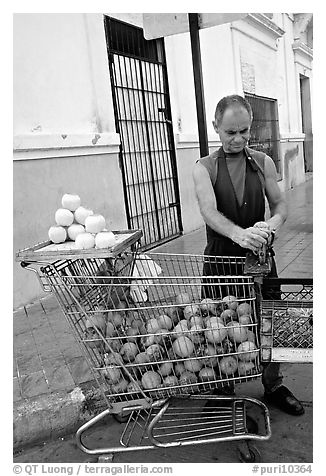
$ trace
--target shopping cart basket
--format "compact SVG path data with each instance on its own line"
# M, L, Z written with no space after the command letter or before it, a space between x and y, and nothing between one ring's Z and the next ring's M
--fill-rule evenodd
M268 410L262 402L252 398L211 395L231 384L261 377L261 356L259 326L259 310L256 305L255 283L253 278L242 274L243 258L202 256L128 252L120 248L117 253L96 257L97 249L92 254L70 256L66 259L45 262L46 253L42 255L43 262L31 248L20 253L18 259L29 263L28 268L37 272L43 285L54 293L83 350L105 402L107 409L77 430L77 441L80 448L88 454L103 455L126 451L237 440L239 444L239 456L242 461L254 461L258 456L257 449L247 446L248 440L267 440L271 434ZM83 433L107 415L125 415L127 419L122 432L119 447L89 449L83 442ZM263 431L258 434L249 431L246 417L248 408L253 406L262 413ZM233 275L222 275L221 270L232 270ZM216 406L204 406L208 400ZM217 267L221 275L216 276Z

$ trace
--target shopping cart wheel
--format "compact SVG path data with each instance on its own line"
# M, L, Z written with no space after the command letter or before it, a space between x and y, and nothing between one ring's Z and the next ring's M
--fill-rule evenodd
M113 418L120 423L124 423L128 421L130 414L130 413L126 414L113 414Z
M108 463L113 462L114 454L112 453L107 453L109 454L104 454L99 456L98 459L98 463Z
M259 462L261 458L260 452L258 450L254 445L250 444L246 441L243 441L239 443L237 450L239 460L243 463L248 463Z

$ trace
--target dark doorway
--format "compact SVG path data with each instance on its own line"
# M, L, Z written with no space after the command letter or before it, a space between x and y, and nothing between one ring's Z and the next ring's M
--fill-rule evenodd
M142 29L105 16L105 25L114 108L116 128L121 137L120 158L124 190L126 212L129 228L143 230L142 248L147 249L179 236L182 232L181 213L174 142L164 44L163 39L145 41Z
M310 86L310 82L309 78L302 75L300 75L300 89L301 105L302 127L302 131L305 135L304 144L303 143L304 150L304 154L305 172L313 172L313 145L312 122L311 107Z
M249 146L254 149L264 152L274 160L279 180L281 177L281 166L279 152L279 146L280 142L279 133L279 126L277 104L277 100L275 99L258 96L253 94L245 93L245 97L249 102L252 108L253 114L253 121L251 127Z

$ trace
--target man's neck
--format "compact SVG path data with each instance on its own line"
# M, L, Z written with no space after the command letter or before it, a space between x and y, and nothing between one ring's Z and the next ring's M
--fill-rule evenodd
M225 151L225 156L228 158L241 158L245 157L245 153L243 149L242 151L234 153L226 152Z

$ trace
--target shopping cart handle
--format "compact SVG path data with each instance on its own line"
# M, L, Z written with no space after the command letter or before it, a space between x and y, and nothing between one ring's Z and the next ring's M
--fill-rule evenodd
M281 277L273 278L267 277L265 278L264 279L264 284L273 285L303 285L312 286L313 284L313 278L285 278Z

